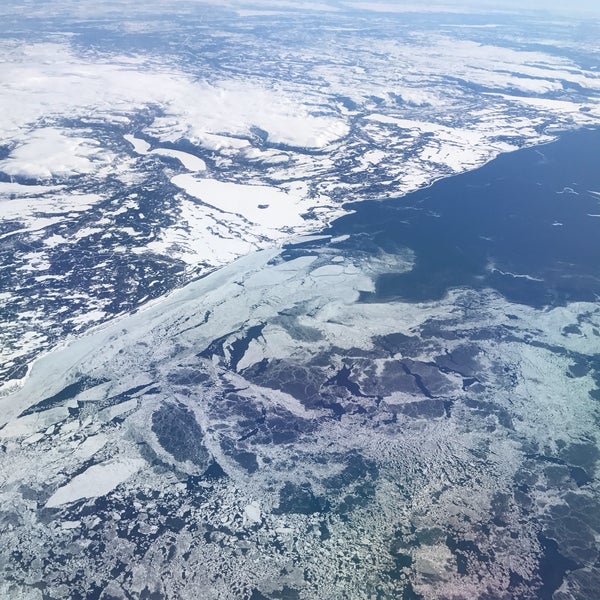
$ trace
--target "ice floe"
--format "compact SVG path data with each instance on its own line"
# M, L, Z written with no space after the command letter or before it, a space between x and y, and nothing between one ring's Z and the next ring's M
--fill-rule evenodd
M104 495L108 493L130 478L144 466L145 461L138 459L120 459L109 462L92 466L82 473L76 476L65 485L56 490L46 503L46 507L53 508L85 498L92 498Z

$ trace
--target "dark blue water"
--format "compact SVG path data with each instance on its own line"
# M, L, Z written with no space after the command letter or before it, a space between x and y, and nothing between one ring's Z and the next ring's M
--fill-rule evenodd
M352 234L346 246L351 253L353 249L396 252L401 248L410 248L416 255L416 266L410 273L382 275L378 280L375 293L363 296L365 301L393 300L422 301L439 299L449 290L456 287L493 288L510 300L537 307L558 305L571 301L594 301L600 294L600 218L591 216L600 214L600 196L589 192L600 191L600 132L596 130L580 130L563 134L560 139L552 143L503 155L478 170L439 181L430 187L410 194L399 200L363 202L350 205L355 213L337 220L329 231L334 235Z

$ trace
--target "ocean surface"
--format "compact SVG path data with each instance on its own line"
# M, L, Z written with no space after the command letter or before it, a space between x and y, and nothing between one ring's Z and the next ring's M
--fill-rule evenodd
M418 302L439 299L453 287L494 288L510 301L527 304L534 307L555 306L576 301L596 301L600 296L600 131L584 129L564 133L555 142L502 155L477 170L438 181L430 187L410 194L400 199L355 203L351 205L355 212L336 221L329 232L336 236L351 234L353 241L364 239L364 249L379 248L391 253L400 248L410 248L416 255L415 269L401 275L387 274L379 278L376 294L365 296L364 301L395 299Z

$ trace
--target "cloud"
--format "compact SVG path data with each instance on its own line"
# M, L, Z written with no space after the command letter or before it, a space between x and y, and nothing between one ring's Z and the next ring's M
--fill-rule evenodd
M381 12L424 12L431 13L440 12L463 13L479 13L491 11L506 12L527 12L531 11L554 12L566 16L580 17L587 14L600 15L600 4L595 0L575 0L567 4L557 0L438 0L432 3L424 4L410 0L400 1L362 0L358 1L343 2L347 8L351 8Z

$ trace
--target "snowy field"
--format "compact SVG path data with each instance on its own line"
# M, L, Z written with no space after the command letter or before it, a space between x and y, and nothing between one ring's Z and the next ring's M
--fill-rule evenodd
M30 26L43 35L30 36L18 27L17 8L5 8L6 34L1 41L0 102L9 108L1 113L0 208L5 303L1 333L3 377L19 378L28 362L39 352L116 314L123 314L181 284L257 249L275 246L290 236L317 231L347 210L343 204L363 199L396 197L443 177L478 167L500 153L551 139L557 130L598 123L600 75L588 65L595 48L568 28L530 15L528 28L512 15L477 12L462 21L451 18L447 5L427 21L410 22L411 8L380 3L356 4L280 3L268 6L181 4L166 24L156 3L134 10L130 20L113 20L110 1L91 9L105 38L88 42L84 28L74 37L33 9ZM63 3L55 6L58 16L73 10L74 20L83 9ZM264 30L279 32L263 44ZM174 29L178 29L178 44L168 42ZM287 24L297 19L303 25L297 30Z

